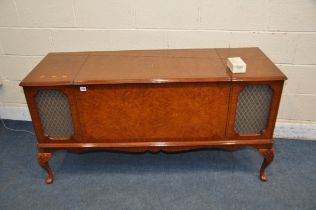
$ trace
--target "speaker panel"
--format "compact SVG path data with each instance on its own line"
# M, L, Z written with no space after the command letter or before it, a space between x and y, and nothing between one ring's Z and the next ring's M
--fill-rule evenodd
M35 98L37 109L41 122L42 129L44 133L50 137L55 138L60 138L65 139L69 138L74 135L74 130L68 98L63 92L59 90L46 89L44 90L39 90Z
M273 91L269 85L246 85L241 91L238 96L237 108L234 126L236 132L241 135L244 134L260 134L266 129L268 121L271 104L272 99L273 95Z

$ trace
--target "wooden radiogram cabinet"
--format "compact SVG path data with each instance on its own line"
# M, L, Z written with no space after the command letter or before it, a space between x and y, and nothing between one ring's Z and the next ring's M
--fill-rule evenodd
M264 158L259 175L261 181L266 181L265 169L272 161L274 156L273 145L273 133L284 81L286 77L267 57L259 48L230 48L224 49L149 50L131 51L49 53L20 84L23 87L38 141L38 161L41 167L48 172L46 183L52 183L53 175L48 163L54 151L63 149L79 151L83 150L102 149L135 152L149 151L154 152L162 151L171 152L207 148L219 148L233 150L249 146L257 149ZM247 73L233 74L226 67L227 57L240 57L247 63Z

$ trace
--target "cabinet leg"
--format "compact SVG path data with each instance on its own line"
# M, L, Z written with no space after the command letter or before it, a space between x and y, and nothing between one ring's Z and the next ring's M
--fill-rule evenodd
M46 171L48 175L45 181L47 185L48 184L51 184L53 181L53 174L51 169L48 163L48 162L51 158L52 157L52 153L50 152L39 152L38 155L38 159L37 157L39 165Z
M264 157L264 159L260 169L259 177L261 181L267 181L268 179L268 178L265 174L265 170L268 166L273 161L274 157L274 152L273 148L269 149L258 149L260 154Z

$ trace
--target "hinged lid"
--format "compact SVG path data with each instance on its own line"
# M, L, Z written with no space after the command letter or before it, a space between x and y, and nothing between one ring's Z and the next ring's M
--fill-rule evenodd
M47 55L21 83L22 86L43 86L66 85L103 84L142 83L190 82L209 82L238 81L253 81L276 80L282 80L286 79L285 75L262 53L259 48L239 48L229 49L192 49L170 50L146 50L124 51L89 52L67 53L51 53ZM227 57L241 57L247 64L247 72L242 74L234 74L230 73L226 66L226 61Z
M72 85L75 78L77 74L88 55L87 53L49 53L25 78L20 84L22 86L45 86L66 85Z
M267 56L258 48L223 48L221 49L216 49L219 55L223 62L226 62L228 57L241 57L246 64L247 65L245 73L233 73L229 72L232 81L263 81L282 80L286 80L287 78Z
M131 51L95 53L91 53L75 79L74 84L105 84L128 83L152 83L175 82L189 82L206 81L210 82L219 81L230 81L230 77L226 73L225 67L224 67L215 50L159 50L155 51Z

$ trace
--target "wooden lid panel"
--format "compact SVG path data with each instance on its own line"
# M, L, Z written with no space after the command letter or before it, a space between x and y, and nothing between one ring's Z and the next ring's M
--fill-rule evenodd
M261 50L258 48L255 47L251 48L217 48L216 51L221 59L225 59L225 60L229 57L235 57L250 58L255 59L265 57L265 56Z
M286 80L287 78L277 67L259 48L224 48L220 49L216 49L219 56L222 60L223 63L226 67L227 57L241 57L245 62L247 66L245 73L231 73L227 66L226 68L228 71L232 81L261 81L282 80Z
M288 78L277 68L277 66L270 61L266 59L261 58L259 59L243 58L243 59L247 65L247 68L246 73L242 73L240 74L236 73L234 74L230 72L232 81L265 81L284 80Z
M133 57L135 56L103 55L90 55L75 79L74 84L104 84L127 83L152 83L171 82L218 81L230 81L230 77L226 74L225 69L221 61L218 59L199 57L194 58L190 57L154 57L141 56Z
M87 54L58 53L50 53L34 68L32 72L28 74L24 80L19 84L22 86L42 86L63 85L68 85L73 84L73 82L77 73L87 57Z
M105 84L128 83L152 83L175 82L203 82L238 81L264 81L283 80L288 79L259 48L226 48L224 49L186 49L164 50L141 50L119 51L93 52L53 53L48 54L20 84L22 86L43 86L80 84ZM247 63L247 73L232 74L226 66L226 61L228 57L240 57Z

